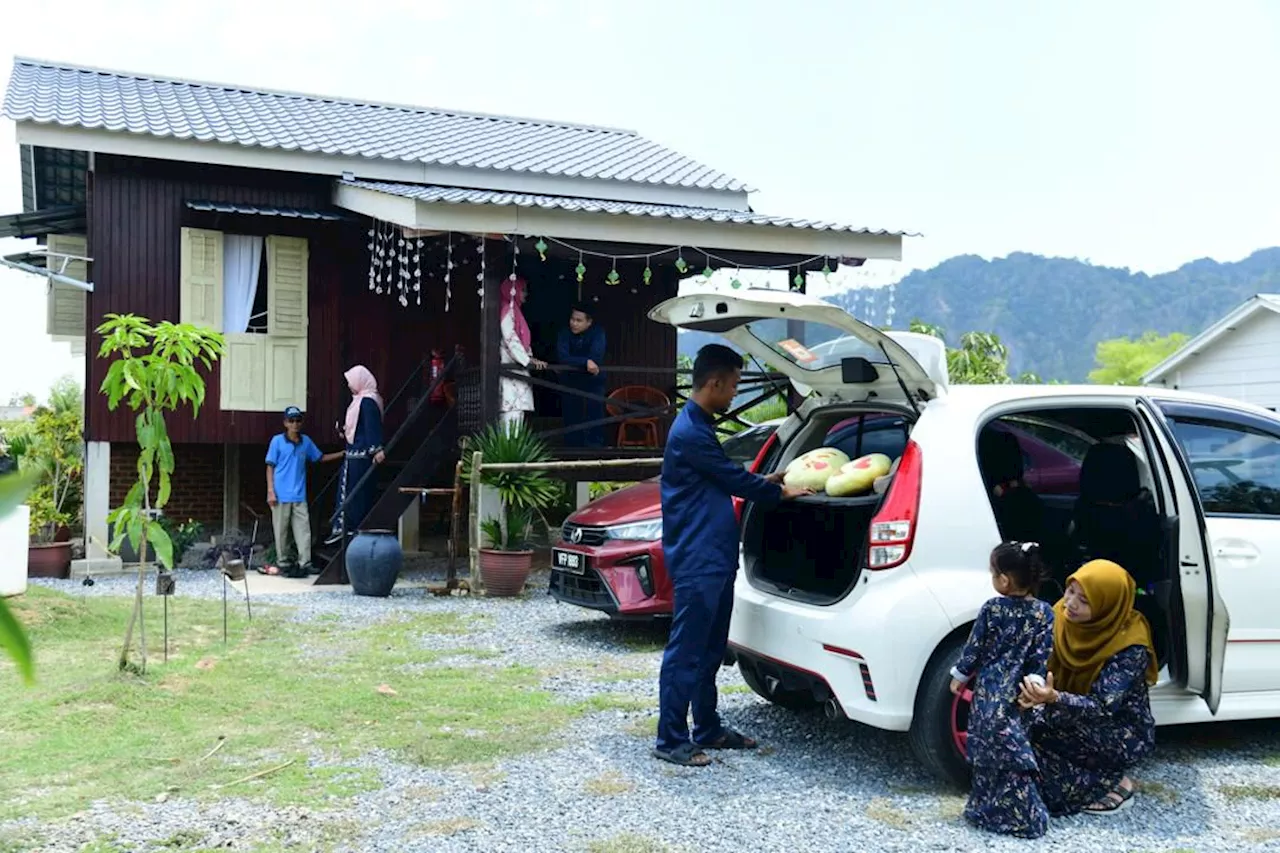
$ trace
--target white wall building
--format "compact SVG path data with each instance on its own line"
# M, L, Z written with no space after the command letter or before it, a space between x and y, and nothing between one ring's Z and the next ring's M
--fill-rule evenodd
M1248 300L1197 336L1142 377L1145 384L1218 395L1276 410L1280 407L1280 294L1258 294Z

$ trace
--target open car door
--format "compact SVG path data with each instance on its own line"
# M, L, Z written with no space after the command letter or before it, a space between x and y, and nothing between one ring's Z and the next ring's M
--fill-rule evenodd
M1167 491L1168 505L1178 517L1178 588L1181 596L1187 657L1187 688L1202 695L1212 714L1217 713L1221 701L1224 665L1229 627L1229 616L1216 579L1203 509L1187 458L1162 411L1148 400L1140 399L1138 403L1146 438L1153 446L1152 472Z
M650 319L685 330L715 333L768 368L785 374L802 395L814 392L828 398L852 401L875 399L903 402L932 400L946 385L945 343L933 337L909 333L886 333L859 321L835 305L805 294L769 289L750 289L737 293L708 292L682 295L658 304L649 313Z

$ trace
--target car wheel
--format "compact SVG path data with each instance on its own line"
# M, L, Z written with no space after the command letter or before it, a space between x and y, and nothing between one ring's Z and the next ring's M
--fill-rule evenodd
M739 660L739 671L749 688L763 698L772 703L785 708L798 711L811 710L817 707L820 703L808 692L778 689L770 693L767 687L751 665Z
M961 636L943 644L935 653L924 673L917 696L909 739L912 750L922 765L940 780L965 788L969 786L970 772L966 753L968 716L972 693L966 689L957 697L950 692L951 670L959 656L966 637Z

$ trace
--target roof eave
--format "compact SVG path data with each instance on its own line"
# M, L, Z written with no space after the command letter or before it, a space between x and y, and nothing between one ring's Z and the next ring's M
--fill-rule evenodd
M405 160L373 158L202 141L21 120L15 122L18 144L115 155L339 177L347 173L374 180L433 184L524 193L596 197L619 201L710 207L747 211L749 207L748 191L692 187L608 178L590 178L463 166L449 166Z
M1189 341L1171 355L1144 374L1141 380L1142 384L1147 385L1162 381L1171 373L1193 357L1201 354L1229 331L1240 324L1247 321L1259 312L1265 310L1280 314L1280 306L1256 294L1244 302Z
M783 225L705 221L625 214L582 212L513 205L426 202L338 181L333 192L336 206L421 231L449 231L478 234L548 235L568 240L693 247L731 251L745 251L812 258L816 257L902 260L902 234L823 230Z

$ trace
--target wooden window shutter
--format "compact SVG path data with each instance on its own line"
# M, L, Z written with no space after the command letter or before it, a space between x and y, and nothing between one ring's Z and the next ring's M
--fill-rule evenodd
M308 311L308 241L304 238L269 236L266 238L268 295L268 334L274 336L305 337L307 333Z
M306 409L307 373L307 338L295 338L267 335L266 340L265 369L266 377L266 408L271 411L281 411L292 404Z
M47 333L59 340L82 339L86 333L87 292L72 285L51 281L47 298ZM80 281L87 281L87 263L82 260L66 260L65 255L87 257L87 238L82 235L50 234L47 239L46 252L46 263L49 270Z
M226 349L220 361L220 408L225 411L266 411L266 356L268 348L267 335L237 333L225 335Z
M183 227L181 231L181 268L180 272L181 290L180 321L184 322L222 332L223 308L223 234L217 231Z

